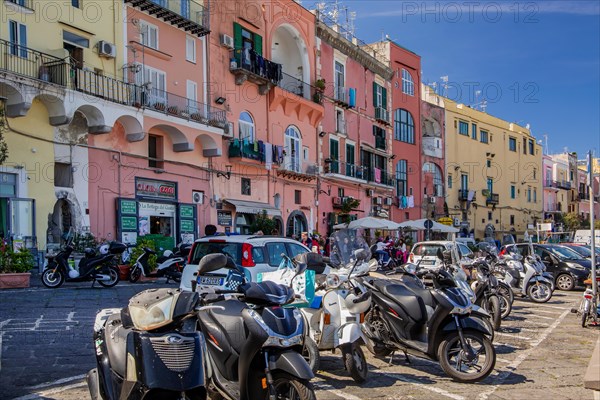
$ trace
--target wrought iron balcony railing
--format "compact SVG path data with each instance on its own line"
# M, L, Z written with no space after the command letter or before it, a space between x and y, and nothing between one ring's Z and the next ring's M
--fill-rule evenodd
M468 201L468 198L470 190L468 189L459 189L459 201ZM475 201L476 199L476 194L474 191L472 201Z
M19 6L33 11L34 9L34 7L33 0L4 0L8 3L11 3Z
M311 85L303 81L288 74L282 72L281 75L282 79L279 81L278 86L283 89L289 92L297 95L306 99L309 99L316 103L321 104L323 95L322 91Z
M251 74L243 78L252 80L259 84L265 84L269 83L273 85L278 85L283 78L282 65L271 61L265 58L251 49L236 49L231 51L230 56L230 71L237 75L241 72Z
M382 107L375 107L375 119L387 123L389 123L389 113L386 108Z
M166 22L194 35L201 37L210 33L210 16L209 9L195 0L125 0L125 2L131 4L131 6L137 8L165 21ZM203 3L208 5L208 2Z
M486 205L497 205L499 202L499 194L492 193L488 195L486 199Z
M0 70L8 71L14 74L63 86L67 86L69 76L70 68L68 61L63 59L0 39Z

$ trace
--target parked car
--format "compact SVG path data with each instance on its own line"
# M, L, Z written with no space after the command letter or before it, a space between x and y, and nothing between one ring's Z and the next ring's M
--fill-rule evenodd
M438 250L451 250L455 242L449 241L427 241L425 242L419 242L414 244L409 255L408 261L412 263L419 263L419 266L432 269L440 267L442 265L442 261L437 256ZM462 243L457 243L459 253L462 261L465 257L472 258L475 257L473 253L468 247L468 246Z
M191 290L191 281L196 279L195 274L198 270L198 264L205 255L215 253L223 253L229 255L238 266L242 267L248 280L256 281L259 273L274 271L279 267L283 253L292 258L299 254L309 252L308 248L296 240L275 236L253 235L234 235L230 236L218 236L206 237L196 240L190 252L189 261L183 272L180 286L181 290ZM199 277L198 285L210 285L222 289L226 288L226 281L232 270L221 269Z
M591 259L591 247L592 246L579 243L561 243L561 245L563 245L577 252L583 256L584 258ZM596 259L596 261L600 261L600 247L595 247Z
M575 251L563 245L553 244L541 244L533 243L534 252L539 255L542 261L546 266L547 271L553 274L557 288L563 290L571 290L578 286L584 286L583 282L589 275L592 262ZM518 252L523 256L529 255L529 243L521 243L516 245Z

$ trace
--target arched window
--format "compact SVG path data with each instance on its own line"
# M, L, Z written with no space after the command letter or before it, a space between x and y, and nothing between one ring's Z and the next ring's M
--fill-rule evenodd
M408 196L407 175L408 177L407 170L407 160L399 160L396 166L396 188L397 196Z
M404 94L408 94L409 95L414 96L414 83L411 75L409 71L405 69L402 69L402 90Z
M441 168L437 164L430 162L426 162L423 166L423 172L427 173L431 173L433 176L433 195L437 197L444 197L443 190L443 178Z
M301 141L301 136L300 132L297 127L293 126L289 126L285 132L285 148L284 167L289 170L297 172L301 172L301 156L302 152Z
M239 138L242 140L246 140L249 142L254 142L255 137L255 133L254 122L251 115L247 111L242 111L238 122L239 128Z
M396 109L394 115L394 139L397 140L408 143L413 144L415 143L414 138L414 121L412 116L408 110L402 109Z

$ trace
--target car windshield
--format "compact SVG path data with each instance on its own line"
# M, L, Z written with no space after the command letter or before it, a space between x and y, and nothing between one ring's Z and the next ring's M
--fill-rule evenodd
M231 257L238 266L240 263L241 255L241 251L242 243L228 243L221 241L211 241L205 242L197 243L193 250L193 255L192 255L190 264L198 264L203 257L208 254L218 253L222 253L227 255Z
M553 246L549 248L549 249L552 253L561 259L579 259L582 257L578 253L566 247L562 246Z
M412 251L415 256L424 256L437 257L437 252L442 250L442 252L446 250L445 246L438 244L416 244Z
M358 249L362 249L366 251L369 259L371 255L369 247L365 240L356 230L338 230L330 237L331 252L336 254L340 261L346 264L351 260L354 259L354 251Z
M591 257L591 250L583 246L580 246L568 245L564 247L566 247L572 250L580 255L580 256L585 257Z

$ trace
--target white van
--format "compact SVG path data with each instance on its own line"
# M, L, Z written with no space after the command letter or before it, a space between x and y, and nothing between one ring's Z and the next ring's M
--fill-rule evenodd
M573 239L573 243L583 243L589 245L591 244L591 230L587 229L589 230L578 230L576 231ZM600 232L599 230L595 230L595 242L596 246L600 246Z

